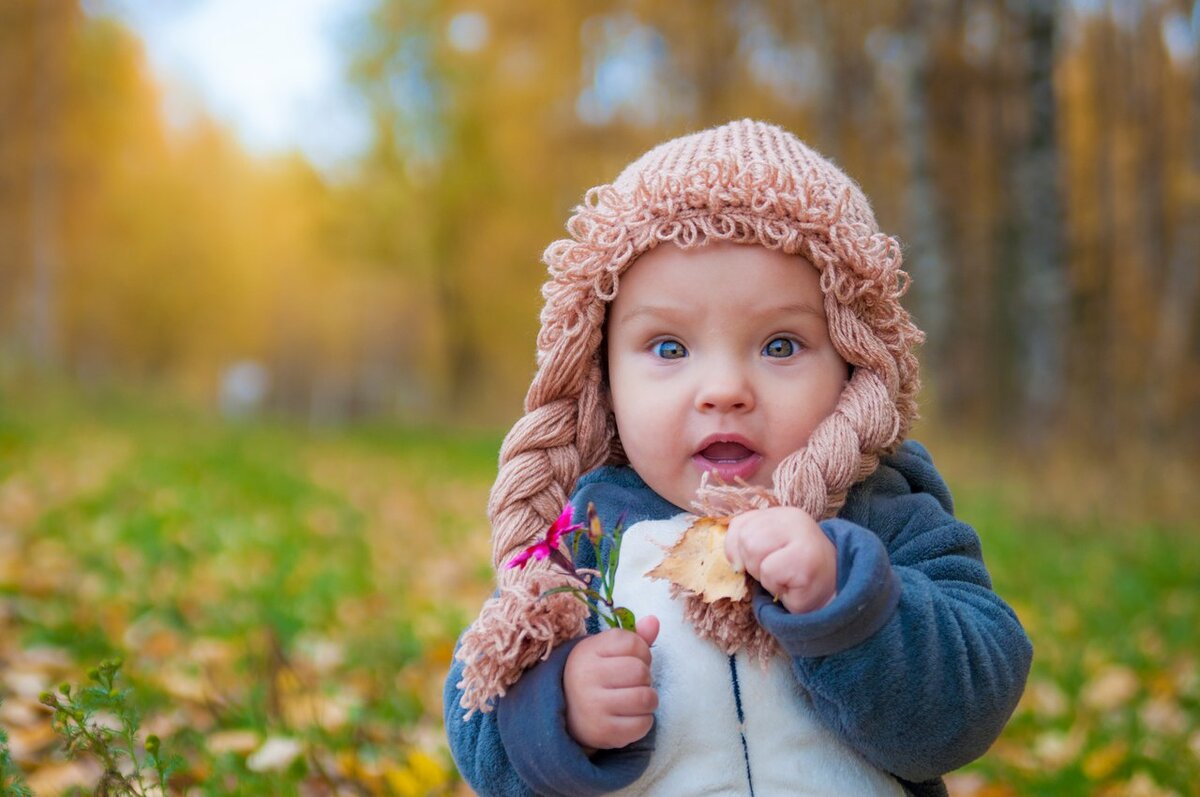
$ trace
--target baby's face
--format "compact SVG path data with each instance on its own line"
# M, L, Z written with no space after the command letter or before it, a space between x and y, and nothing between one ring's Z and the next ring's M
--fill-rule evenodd
M611 397L621 442L633 468L655 492L682 508L689 508L704 471L712 471L730 484L738 477L752 484L770 486L773 472L782 459L804 446L814 428L833 411L848 376L848 367L831 345L817 270L805 259L756 246L717 243L686 251L667 243L641 256L622 277L610 310L606 334Z

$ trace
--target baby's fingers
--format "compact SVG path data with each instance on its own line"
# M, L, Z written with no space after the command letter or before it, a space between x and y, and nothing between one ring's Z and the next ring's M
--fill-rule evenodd
M761 564L759 579L764 588L782 602L787 610L793 614L804 613L824 607L832 600L836 593L836 559L831 544L828 558L821 557L825 552L818 549L806 550L801 545L783 547L766 557Z
M611 690L618 690L633 687L649 686L651 682L651 665L637 658L631 657L618 658L612 658L603 660L595 672L593 682L596 687Z
M737 522L729 524L724 540L724 553L734 572L739 573L743 572L745 568L740 549L741 529Z
M606 708L611 715L622 717L642 717L653 714L658 706L658 699L656 690L649 686L638 686L611 690L605 696Z
M753 578L758 578L763 559L779 547L783 542L770 526L765 526L760 522L760 513L751 512L734 518L730 523L725 542L726 556L729 560L735 572L748 572Z
M599 634L600 641L597 646L598 655L605 658L621 658L630 657L638 659L649 665L651 658L650 646L640 634L622 629L609 629ZM648 633L650 624L646 623Z
M606 711L592 719L590 731L591 742L588 746L600 749L610 749L624 747L643 738L650 730L654 720L652 712L630 715L623 715Z

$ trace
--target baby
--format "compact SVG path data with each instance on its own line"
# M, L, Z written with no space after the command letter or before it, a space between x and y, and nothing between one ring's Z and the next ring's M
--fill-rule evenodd
M567 226L572 237L550 245L536 374L526 399L526 414L506 437L489 508L499 589L461 640L446 686L445 719L453 755L466 781L482 795L698 794L945 795L942 775L983 754L1005 725L1023 690L1032 648L1012 610L993 592L975 531L953 517L950 495L923 447L903 440L916 415L918 368L912 349L923 338L898 302L907 285L897 242L879 231L865 196L842 171L777 126L746 120L665 142L628 166L612 185L592 189ZM565 581L549 568L505 569L504 563L545 531L568 499L579 522L591 502L608 524L624 513L626 528L616 579L616 600L640 617L636 630L605 630L569 595L538 596ZM744 510L729 523L724 555L755 582L751 596L708 603L646 575L687 528L704 473L771 491L776 506Z

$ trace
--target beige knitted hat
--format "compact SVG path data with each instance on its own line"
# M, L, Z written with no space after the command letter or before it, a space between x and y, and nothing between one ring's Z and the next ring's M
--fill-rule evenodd
M586 609L570 595L558 594L539 601L539 593L566 580L543 567L505 569L502 565L541 534L561 511L579 476L603 464L625 461L602 385L601 340L607 305L616 295L621 275L639 255L666 241L687 249L715 240L759 245L804 257L819 270L831 342L853 371L834 412L814 430L806 446L781 462L773 476L776 499L823 519L837 513L850 487L875 471L881 455L897 448L915 419L919 374L913 348L924 339L898 301L908 286L898 241L880 232L868 201L855 183L830 162L778 126L744 119L672 140L652 149L625 169L613 184L592 188L566 225L571 237L552 243L543 254L551 276L542 289L545 301L537 343L537 371L525 400L525 414L506 436L489 504L498 591L465 635L457 655L464 663L461 706L486 712L527 667L546 657L555 645L583 633ZM756 623L748 599L740 603L686 601L685 613L699 633L729 653L742 648L765 658L775 650L772 638Z

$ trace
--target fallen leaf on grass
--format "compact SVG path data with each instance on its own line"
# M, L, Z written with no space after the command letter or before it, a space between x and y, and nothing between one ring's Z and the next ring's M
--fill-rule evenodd
M1059 731L1047 731L1041 734L1034 740L1033 751L1045 769L1052 772L1059 770L1076 759L1082 750L1086 741L1086 735L1078 728L1073 728L1067 733Z
M186 702L203 703L209 699L210 694L209 690L198 676L185 671L178 667L163 669L157 680L160 687L173 697Z
M285 737L271 737L247 759L247 768L255 772L278 771L285 769L297 758L303 753L303 745L297 740Z
M680 587L700 596L706 604L723 598L739 601L745 598L747 591L745 575L734 570L724 553L724 543L729 521L708 517L702 517L694 521L671 548L667 549L664 559L646 574L651 578L668 580Z
M197 664L209 666L230 666L235 662L240 654L240 648L231 640L205 636L194 639L190 644L184 658Z
M336 730L345 726L349 719L350 712L359 703L352 695L341 693L331 695L309 692L302 692L285 695L281 699L281 710L288 727L295 728L321 727L327 730Z
M4 683L11 692L22 698L36 700L38 695L49 688L51 684L51 677L45 672L40 670L20 669L13 668L5 672L3 676Z
M1121 788L1119 792L1124 797L1176 797L1176 793L1160 786L1149 773L1140 770L1125 784Z
M246 755L258 748L261 738L258 732L248 729L235 729L215 732L206 737L206 745L209 751L215 755L226 753L234 753L242 755Z
M1138 693L1139 683L1137 676L1130 668L1120 665L1109 665L1102 670L1084 686L1081 697L1082 703L1090 709L1100 712L1116 709L1128 703Z
M54 671L64 671L73 666L73 660L69 652L61 648L43 645L39 645L25 649L18 654L19 659L24 666L31 668Z
M0 705L0 725L10 728L17 727L23 727L40 723L48 716L48 709L39 703L18 698L4 701Z
M59 739L48 723L19 728L13 728L8 731L9 741L9 748L14 759L20 763L27 764L39 761L42 753L58 743Z
M372 781L378 779L382 770L380 762L376 759L365 759L361 757L353 750L340 750L333 758L333 763L335 770L345 777L353 780L366 781Z
M304 635L299 638L296 643L298 663L304 664L314 672L320 674L328 674L343 664L345 658L344 643L335 640L314 635Z
M444 766L435 758L422 750L415 749L410 751L404 765L388 764L384 770L384 776L391 790L402 797L417 797L431 793L445 785L449 776Z
M1041 677L1030 681L1021 701L1020 708L1030 710L1036 716L1043 719L1054 719L1065 715L1069 708L1069 699L1062 689L1052 681Z
M1082 771L1087 778L1092 781L1099 781L1103 780L1113 773L1126 759L1128 752L1128 747L1123 741L1115 741L1087 754L1082 763Z
M59 764L55 763L42 766L26 778L26 782L34 794L41 795L61 794L74 787L79 787L87 791L95 786L103 773L102 766L89 759L82 759Z
M1188 717L1186 712L1176 701L1166 698L1152 698L1141 705L1138 711L1138 716L1145 728L1156 734L1168 736L1181 735L1188 727Z
M948 774L944 779L950 797L1014 797L1016 793L1011 787L1004 784L991 783L982 774L975 772L962 772Z

